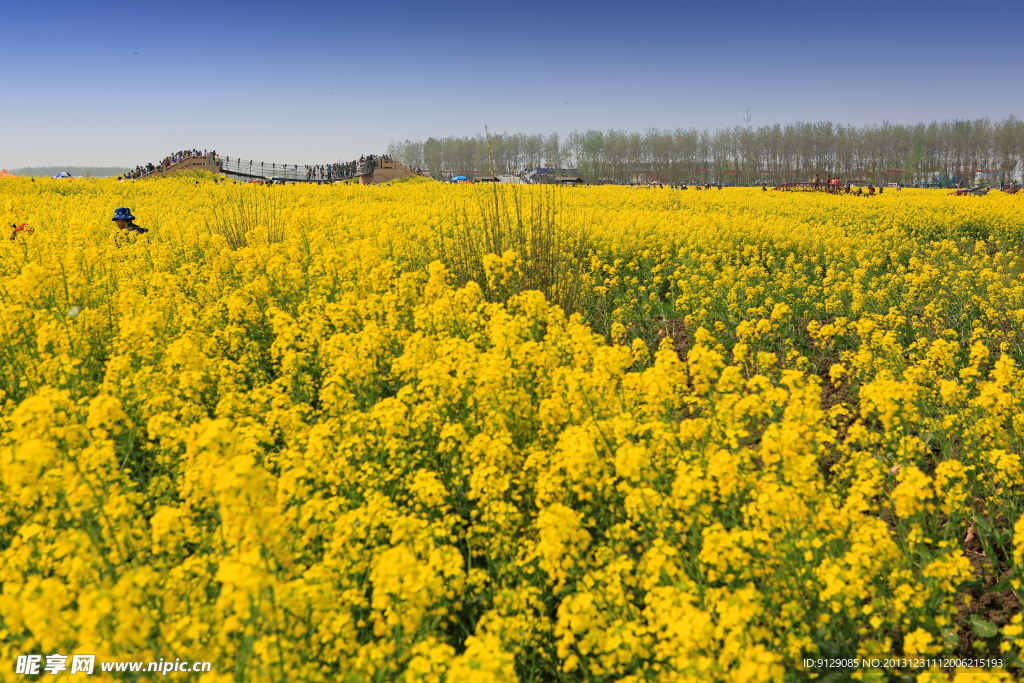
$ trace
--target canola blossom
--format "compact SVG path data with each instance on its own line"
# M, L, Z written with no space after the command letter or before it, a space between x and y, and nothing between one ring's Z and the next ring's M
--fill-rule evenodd
M937 191L889 191L872 199L727 188L721 191L449 186L419 179L385 186L238 186L195 175L149 182L0 180L0 210L6 225L26 223L35 230L0 245L0 650L5 667L24 653L86 653L105 659L191 658L213 662L200 681L797 681L805 658L893 655L1002 659L994 674L960 671L956 680L1009 680L1021 655L1024 510L1024 196L952 197ZM115 207L129 207L149 233L121 240L109 218ZM948 680L949 673L920 669L916 680ZM854 677L884 681L883 671L862 669Z

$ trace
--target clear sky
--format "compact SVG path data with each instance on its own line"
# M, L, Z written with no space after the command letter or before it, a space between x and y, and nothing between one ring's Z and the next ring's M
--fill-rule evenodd
M751 125L825 120L855 125L1024 115L1024 71L1019 20L997 5L954 3L745 2L507 2L447 0L336 2L145 2L7 2L2 13L4 52L0 69L0 167L55 165L135 166L184 148L215 149L223 155L288 164L320 163L382 152L391 140L482 134L486 123L492 132L561 133L584 129L717 128L743 124L743 106L751 106Z

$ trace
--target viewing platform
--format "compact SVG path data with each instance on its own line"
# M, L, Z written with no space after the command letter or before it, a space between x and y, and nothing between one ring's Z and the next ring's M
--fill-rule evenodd
M187 157L167 166L157 166L151 171L139 177L138 179L144 179L167 176L178 171L187 170L199 170L208 171L214 173L222 173L221 168L216 157L215 153L211 152L204 156Z
M355 176L359 178L359 183L364 185L385 183L398 178L419 175L415 170L395 161L385 161L375 160L368 163L364 162L356 165Z
M146 171L136 179L166 177L181 170L202 170L225 175L241 180L324 184L357 179L361 185L382 184L399 178L420 175L418 171L395 161L383 160L379 157L365 158L360 161L334 164L330 167L269 163L242 159L211 152L205 155L188 157L167 165L161 165Z
M271 180L276 182L326 184L342 181L358 179L359 183L364 185L385 183L398 178L419 175L417 171L397 162L375 159L337 164L329 170L329 175L324 175L324 167L270 163L247 160L229 156L216 158L219 165L216 171L232 177L254 180Z

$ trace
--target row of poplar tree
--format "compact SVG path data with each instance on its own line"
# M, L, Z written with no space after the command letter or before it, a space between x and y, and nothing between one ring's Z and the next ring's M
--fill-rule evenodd
M836 176L851 182L897 182L906 185L990 182L999 185L1020 177L1024 164L1024 121L1012 116L996 123L989 119L937 121L910 125L885 123L878 125L856 126L825 122L699 130L693 128L670 130L649 129L643 132L587 130L566 135L510 133L397 141L388 146L388 153L405 164L430 171L435 177L522 173L534 168L573 169L592 182L630 183L658 181L678 183L715 182L744 185L810 180L815 174Z

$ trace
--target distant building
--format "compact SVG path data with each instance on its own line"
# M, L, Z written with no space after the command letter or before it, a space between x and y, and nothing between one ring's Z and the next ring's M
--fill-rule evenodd
M528 182L539 183L551 183L558 182L558 178L571 177L577 177L581 175L579 169L553 168L547 168L537 167L526 171L523 175L524 179Z

